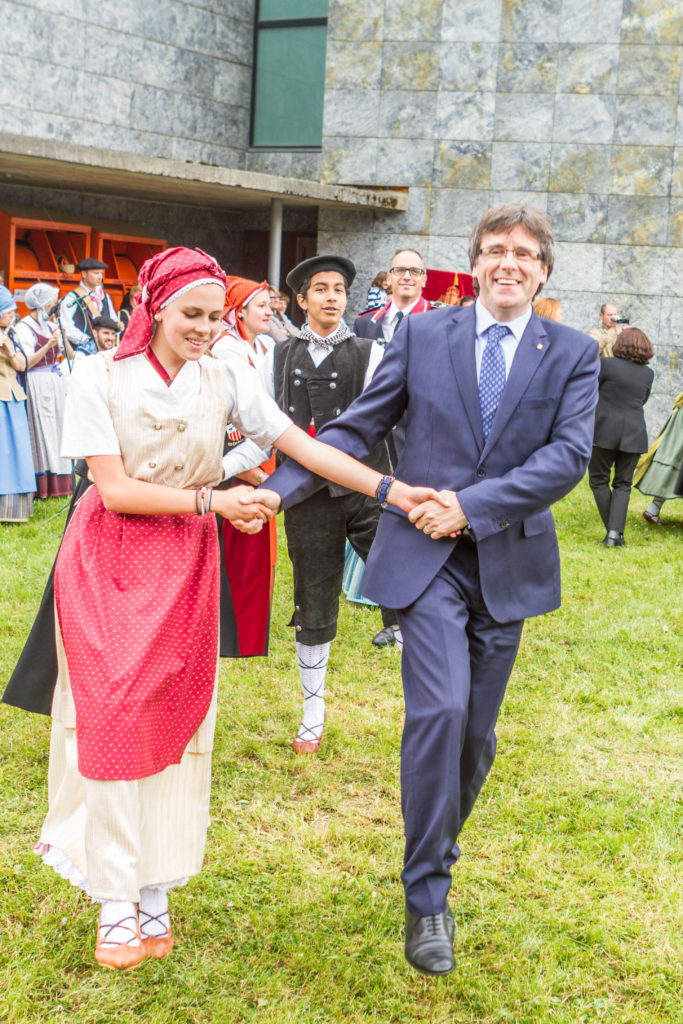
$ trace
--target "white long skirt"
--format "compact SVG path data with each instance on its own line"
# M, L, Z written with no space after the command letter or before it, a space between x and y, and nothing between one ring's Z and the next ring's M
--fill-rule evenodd
M171 765L156 775L133 781L103 781L84 778L78 770L75 710L61 636L57 627L58 680L53 702L48 787L49 808L35 849L59 874L88 893L94 901L111 900L139 901L140 889L149 885L165 888L183 884L202 867L209 818L211 755L216 716L216 690L207 716L190 741L179 764Z

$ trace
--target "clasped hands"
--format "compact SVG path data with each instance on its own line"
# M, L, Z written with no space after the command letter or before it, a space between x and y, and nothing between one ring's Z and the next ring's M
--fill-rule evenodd
M280 496L273 491L263 488L256 489L247 485L239 485L225 490L213 491L212 510L229 520L235 528L242 532L253 534L260 532L265 522L269 521L277 512L280 506Z
M412 487L396 480L390 491L390 500L408 514L409 519L417 529L436 540L446 537L457 537L467 525L467 520L461 508L455 492L447 490L438 491L430 487ZM279 511L281 499L277 493L267 488L251 489L247 487L238 487L222 494L234 494L243 515L229 516L235 528L252 533L258 532L264 523Z
M452 538L458 537L468 525L468 521L462 510L455 491L447 490L442 490L434 493L434 497L424 500L409 511L409 519L416 527L432 539L437 540L447 537Z

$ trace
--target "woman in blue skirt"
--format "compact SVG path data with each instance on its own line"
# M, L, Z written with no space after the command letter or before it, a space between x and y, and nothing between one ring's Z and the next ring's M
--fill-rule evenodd
M17 371L26 370L26 358L7 332L16 312L16 304L8 288L0 287L0 522L26 522L33 511L33 496L36 485L30 442L26 406L26 395L17 377Z

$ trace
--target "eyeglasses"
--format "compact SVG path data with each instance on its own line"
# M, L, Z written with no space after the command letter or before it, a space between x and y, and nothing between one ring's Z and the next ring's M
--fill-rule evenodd
M393 267L388 271L392 276L399 277L409 274L413 279L417 279L425 275L426 271L422 268L418 267Z
M498 260L504 258L508 252L512 253L516 262L521 263L526 263L537 260L543 260L542 253L533 252L525 248L509 248L499 245L495 245L479 249L477 255L481 255L488 259Z

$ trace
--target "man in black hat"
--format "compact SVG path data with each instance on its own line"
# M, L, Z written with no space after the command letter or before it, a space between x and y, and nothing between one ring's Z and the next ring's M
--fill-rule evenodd
M103 315L117 321L116 312L110 298L103 290L103 279L107 264L89 256L76 265L82 276L79 286L65 295L60 308L60 318L64 334L74 350L81 350L87 354L93 354L98 351L93 332L93 320ZM117 330L121 328L117 322Z
M95 352L107 351L117 345L119 328L116 320L107 316L98 316L93 319L91 325L92 332L95 345ZM74 353L74 361L86 358L94 353L87 350L87 346L79 346Z
M320 745L325 718L324 687L330 645L336 631L347 538L363 560L367 557L380 518L377 501L330 483L306 500L286 511L284 519L289 554L293 565L295 610L291 625L295 626L297 651L304 701L303 719L292 745L296 753L316 753ZM356 338L343 320L349 288L356 274L352 261L335 255L316 256L299 263L286 277L307 320L298 334L276 345L273 350L274 399L299 427L313 433L340 415L368 384L379 359L374 354L371 340ZM381 441L365 461L383 473L391 473L387 444ZM383 610L383 618L394 622L394 613Z

